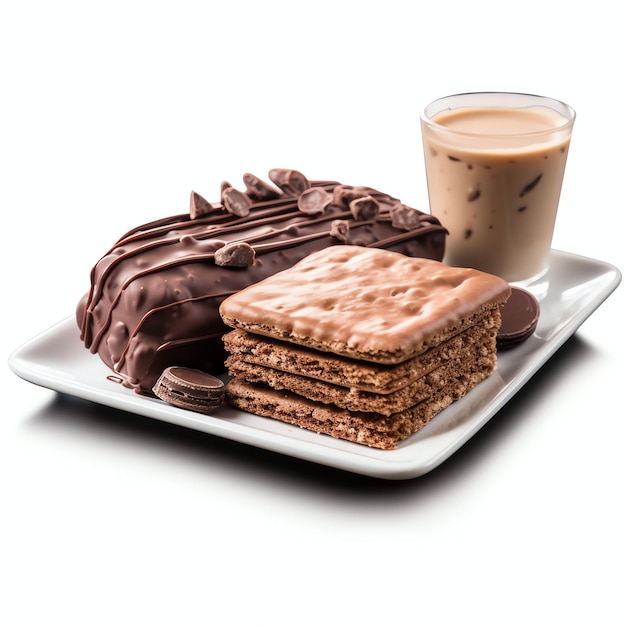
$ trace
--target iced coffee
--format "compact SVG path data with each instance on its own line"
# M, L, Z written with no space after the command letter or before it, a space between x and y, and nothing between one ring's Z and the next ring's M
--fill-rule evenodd
M511 282L531 282L547 272L551 245L575 112L565 104L543 97L521 94L484 93L452 96L436 101L427 107L421 120L430 209L449 231L444 261L450 265L474 267L500 276Z

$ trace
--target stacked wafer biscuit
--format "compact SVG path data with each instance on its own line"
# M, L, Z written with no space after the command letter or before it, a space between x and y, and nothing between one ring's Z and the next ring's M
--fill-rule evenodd
M496 336L501 323L500 308L510 295L510 285L498 277L471 269L450 267L436 261L414 258L379 249L353 246L336 246L312 254L291 268L266 279L224 300L220 310L223 320L234 329L223 338L229 355L226 364L232 379L227 386L227 399L231 404L246 411L292 423L317 432L382 449L390 449L425 425L430 419L493 372L496 362Z

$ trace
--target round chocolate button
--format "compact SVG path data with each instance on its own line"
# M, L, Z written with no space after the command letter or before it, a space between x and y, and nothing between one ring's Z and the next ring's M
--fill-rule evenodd
M156 396L162 400L177 407L195 411L207 413L219 408L225 398L225 385L220 379L205 372L185 367L173 366L165 369L154 386L153 391Z
M499 349L509 349L523 342L533 334L537 325L540 313L540 307L538 301L529 291L516 287L512 287L510 297L501 310L502 324L497 336L497 345Z

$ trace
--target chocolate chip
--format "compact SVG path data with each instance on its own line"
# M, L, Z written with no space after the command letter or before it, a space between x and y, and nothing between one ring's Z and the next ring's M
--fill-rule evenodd
M460 162L461 160L460 158L449 155L448 154L448 159L455 162Z
M375 219L379 212L380 206L377 200L369 195L352 200L349 204L349 207L353 217L357 220L363 221Z
M331 225L330 236L343 242L344 243L349 243L349 237L350 225L348 221L344 220L334 220Z
M541 179L543 174L539 174L536 178L524 187L521 191L519 195L520 199L522 197L529 192L534 189Z
M190 218L193 220L208 214L213 210L211 203L209 202L198 193L192 190L190 198Z
M228 187L222 191L222 203L228 212L239 217L244 217L249 214L251 205L250 199L243 193L233 187Z
M348 208L351 201L369 195L367 189L360 186L338 185L333 188L333 204L340 206L344 206Z
M253 174L249 173L244 173L243 177L243 181L246 187L246 193L252 200L261 201L273 200L281 196L280 191Z
M392 226L406 231L410 231L418 228L421 223L421 214L416 210L402 204L396 204L390 208L390 211Z
M216 265L227 267L240 267L244 268L252 266L255 260L255 251L247 242L235 242L230 243L215 251L214 258Z
M326 207L332 200L332 195L323 189L314 187L311 187L303 192L298 198L297 204L300 211L307 214L312 214L323 213Z
M522 206L517 209L518 214L519 213L523 213L522 212L526 211L527 207L528 206Z
M501 307L501 325L496 338L498 349L508 349L516 346L533 335L540 316L540 306L538 301L529 291L516 287L512 287L510 299Z
M480 193L480 189L473 189L468 193L467 200L468 202L472 202L477 200L480 196L481 192Z
M464 237L465 239L469 239L472 235L472 229L466 229L465 234L464 232Z
M298 196L311 186L306 177L301 172L291 169L276 168L269 171L269 179L275 184L286 194L292 196Z

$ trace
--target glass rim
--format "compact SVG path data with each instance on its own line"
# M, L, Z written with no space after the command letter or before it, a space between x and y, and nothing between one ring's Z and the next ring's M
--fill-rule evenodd
M521 92L487 91L467 92L448 95L432 101L420 112L420 119L429 126L448 133L470 137L477 136L507 137L543 135L565 130L572 127L576 118L576 112L571 106L560 100L547 96ZM491 107L522 109L543 104L563 117L563 123L550 128L536 131L528 131L509 133L487 133L453 129L434 121L426 112L435 105L442 105L446 101L451 101L455 99L470 99L475 97L495 100L492 104L479 103L461 104L455 106L439 107L434 114L455 110L467 107L487 109ZM513 105L502 102L496 102L496 98L520 98L526 100L526 104Z

